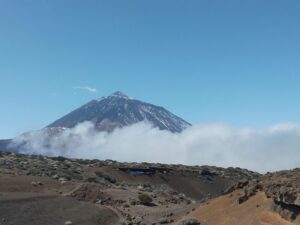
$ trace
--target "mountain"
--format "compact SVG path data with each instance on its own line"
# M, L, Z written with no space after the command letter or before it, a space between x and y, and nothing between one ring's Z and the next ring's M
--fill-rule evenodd
M4 140L0 140L0 150L7 150L8 149L8 145L10 144L12 140L10 139L2 139Z
M161 130L167 130L173 133L178 133L192 125L162 107L136 100L129 97L121 92L118 91L108 96L93 100L55 121L39 131L30 131L18 136L13 139L4 140L0 140L0 150L5 150L15 152L26 149L28 144L33 136L40 135L48 141L45 145L47 146L52 143L52 138L66 130L74 127L80 123L87 121L92 122L97 130L102 131L107 131L109 132L118 127L125 127L145 120ZM42 137L37 139L42 140Z
M148 121L155 127L157 127L162 130L167 130L174 133L184 131L182 130L192 125L162 107L136 100L129 97L121 92L118 91L109 96L104 97L97 99L91 101L59 119L47 126L47 128L55 128L60 127L71 128L84 121L90 121L94 123L96 128L102 131L110 131L117 127L123 127L143 121Z

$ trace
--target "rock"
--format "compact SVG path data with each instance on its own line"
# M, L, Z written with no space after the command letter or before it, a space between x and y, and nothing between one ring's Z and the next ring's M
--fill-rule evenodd
M129 201L130 205L136 205L137 204L137 200L130 198Z
M241 204L246 201L252 196L254 196L257 192L262 190L262 188L261 184L257 181L254 181L249 183L248 182L247 186L244 187L244 191L243 195L238 198L238 203Z
M130 208L130 205L127 203L126 203L122 206L125 208Z
M242 189L243 188L249 184L249 181L247 179L243 179L241 180L237 183L227 188L223 193L223 194L227 194L231 193L236 190L238 189Z
M66 181L61 181L60 183L63 185L68 182Z
M166 224L174 222L174 220L170 218L164 218L166 217L162 218L159 220L159 224Z
M192 219L188 219L182 220L182 221L177 224L179 225L200 225L200 222L196 219L190 218Z
M118 225L127 225L126 222L122 221L117 224Z
M144 187L142 185L138 185L137 188L137 190L141 190L140 191L144 190Z
M137 217L133 217L133 224L141 225L140 224L142 223L143 217L141 216L135 216Z
M164 216L167 217L172 217L174 215L171 211L170 213L168 213Z
M99 204L103 204L103 201L102 200L98 200L94 203Z
M66 179L62 177L57 180L61 181L59 182L66 181Z
M63 224L68 225L72 225L74 223L71 221L65 221L65 223Z

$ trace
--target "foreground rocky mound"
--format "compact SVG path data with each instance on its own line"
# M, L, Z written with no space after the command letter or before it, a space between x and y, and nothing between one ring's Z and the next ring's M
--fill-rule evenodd
M202 223L200 225L291 225L292 223L284 219L277 213L272 210L272 199L268 198L263 192L259 192L250 198L246 201L240 204L238 200L242 193L241 191L236 191L231 194L219 197L208 202L202 205L194 211L187 216L188 217L195 218Z
M198 208L195 212L191 213L188 217L194 217L204 222L201 224L214 225L219 225L217 224L227 225L234 224L255 225L259 224L264 225L277 225L300 224L300 169L293 169L295 170L281 171L272 173L268 173L256 179L250 180L243 180L227 189L224 193L228 195L219 197Z
M0 152L0 221L4 224L32 224L107 224L177 224L187 214L191 212L203 202L221 195L226 189L244 179L251 180L259 177L259 174L238 168L222 168L206 166L192 166L137 163L120 163L109 160L104 161L93 160L68 159L61 157L52 158L41 156L30 156L10 153Z

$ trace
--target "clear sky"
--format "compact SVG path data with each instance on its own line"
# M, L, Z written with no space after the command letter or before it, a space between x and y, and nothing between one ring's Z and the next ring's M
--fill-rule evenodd
M111 0L107 1L93 0L0 0L0 125L0 138L8 138L25 131L43 127L91 99L119 90L135 98L163 106L192 123L223 122L246 127L264 127L283 122L300 122L300 1L254 0L250 1L216 0L150 0ZM91 87L88 90L81 87Z

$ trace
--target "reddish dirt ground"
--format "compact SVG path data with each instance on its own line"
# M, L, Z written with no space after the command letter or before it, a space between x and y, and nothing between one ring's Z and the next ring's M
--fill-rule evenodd
M201 223L201 225L231 225L235 224L242 225L292 225L292 223L281 218L280 215L272 211L272 200L266 197L265 193L261 192L252 197L248 200L241 204L238 204L237 199L240 195L239 190L231 194L219 197L206 204L201 206L193 212L186 217L191 218L197 218Z
M86 202L80 202L73 198L64 196L63 195L72 189L77 184L71 183L62 185L57 181L45 178L30 176L4 175L0 173L0 225L38 225L42 224L53 225L65 224L66 221L72 221L73 224L92 225L106 224L108 225L117 223L119 219L116 213L112 210L104 206L100 206ZM42 185L35 186L30 183L33 181L39 181Z

